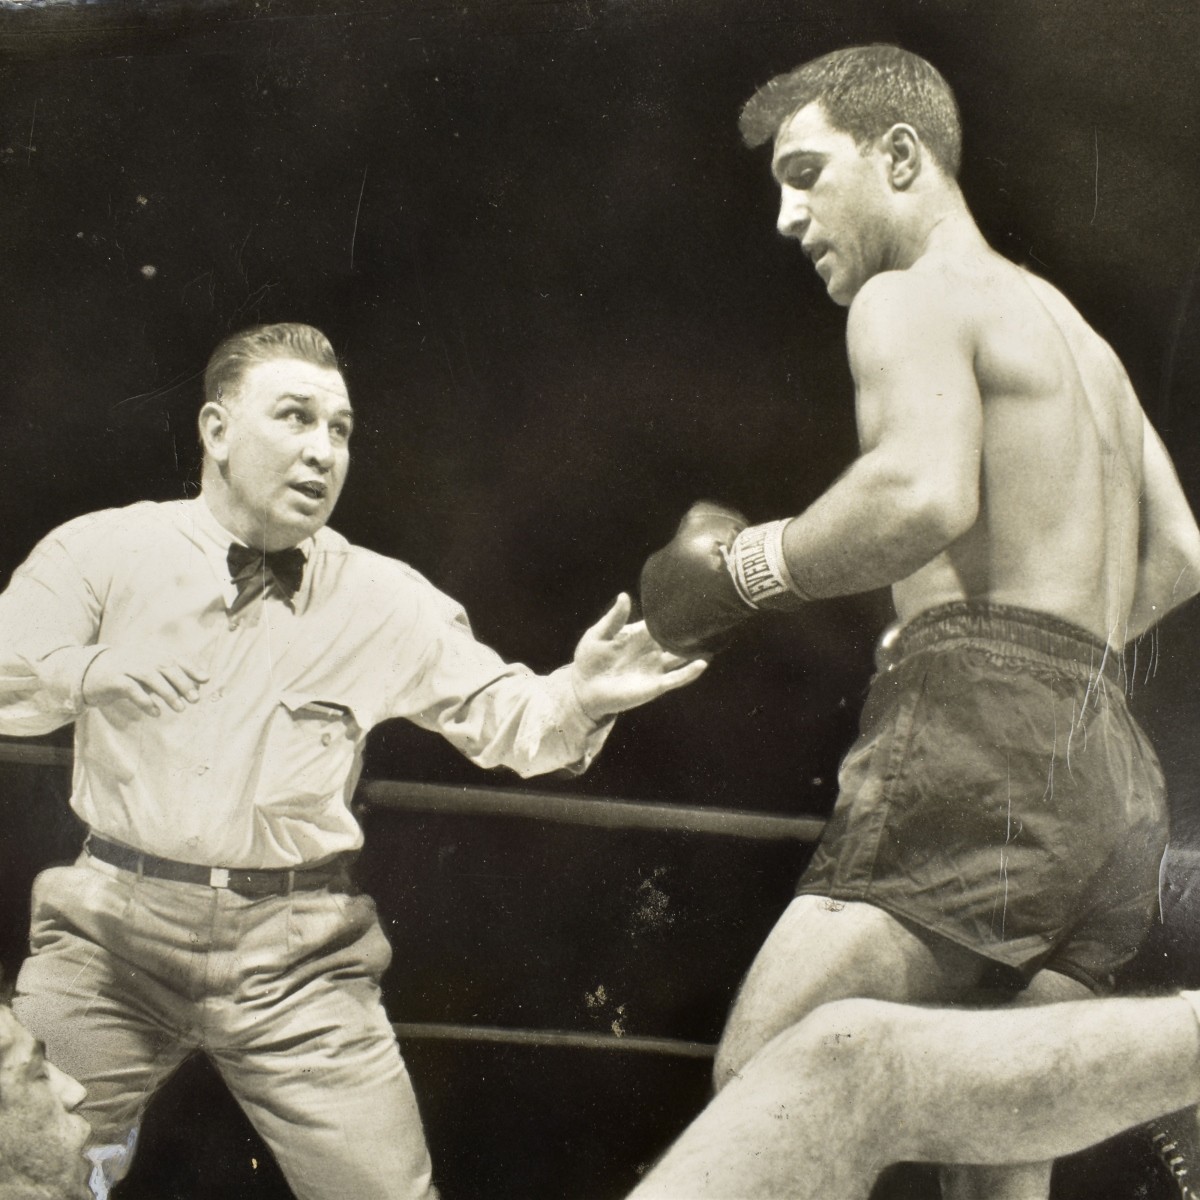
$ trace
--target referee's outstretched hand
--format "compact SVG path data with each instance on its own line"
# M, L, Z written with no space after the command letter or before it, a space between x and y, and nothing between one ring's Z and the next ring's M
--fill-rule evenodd
M648 632L644 621L628 622L632 603L628 594L622 593L602 618L585 632L576 649L572 666L572 679L579 704L594 721L643 704L695 681L708 665L705 658L680 656L664 649Z

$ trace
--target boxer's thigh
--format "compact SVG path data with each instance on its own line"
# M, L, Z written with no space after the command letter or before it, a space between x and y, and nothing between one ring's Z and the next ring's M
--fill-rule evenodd
M943 1200L1042 1200L1050 1194L1053 1160L1042 1162L1029 1162L1006 1165L975 1165L944 1167L940 1173ZM1094 996L1091 989L1078 980L1052 970L1043 969L1034 975L1027 987L1014 997L1011 1007L1018 1008L1090 999ZM1014 1153L1020 1154L1020 1147L1014 1147ZM981 1080L979 1087L985 1086L985 1082Z
M954 998L976 983L985 965L978 955L938 938L924 939L890 914L867 903L802 894L792 901L756 956L731 1013L717 1056L716 1079L719 1087L768 1041L827 1001L853 997L910 1002L931 1002Z

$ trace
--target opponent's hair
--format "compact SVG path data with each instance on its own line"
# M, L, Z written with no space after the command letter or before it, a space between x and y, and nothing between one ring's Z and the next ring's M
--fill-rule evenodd
M11 988L7 988L5 999L0 1002L0 1064L14 1051L15 1039L13 1035L13 1027L18 1024L15 1016L12 1012L8 997L11 993ZM0 1111L11 1102L11 1098L4 1090L0 1089Z
M206 402L222 403L237 388L246 372L256 363L291 358L340 371L341 367L333 347L325 335L312 326L296 323L277 323L252 327L229 336L220 342L209 358L204 377L204 397Z
M738 127L747 146L757 147L773 139L785 121L810 103L819 103L830 126L851 136L861 148L899 122L911 125L943 171L951 178L957 177L961 159L961 126L957 103L944 77L927 60L893 45L875 44L841 49L810 61L769 81L744 105Z

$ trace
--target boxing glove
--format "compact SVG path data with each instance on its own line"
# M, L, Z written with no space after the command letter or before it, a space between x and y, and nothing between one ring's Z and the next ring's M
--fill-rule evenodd
M793 611L805 600L789 574L782 552L782 533L786 520L748 527L744 516L732 509L709 501L695 504L683 518L672 541L649 558L641 573L640 596L643 616L650 634L664 647L678 654L693 655L713 652L726 644L740 625L758 610Z

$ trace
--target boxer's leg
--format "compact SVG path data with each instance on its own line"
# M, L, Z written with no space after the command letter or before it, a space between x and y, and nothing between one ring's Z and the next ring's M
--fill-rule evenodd
M886 1045L873 1011L883 1007L871 1002L850 1000L823 1007L783 1032L746 1064L718 1094L632 1194L629 1200L860 1200L866 1199L878 1174L891 1160L892 1143L887 1136L897 1095Z
M946 1166L940 1172L943 1200L1047 1200L1050 1190L1053 1160L1018 1164L1011 1166ZM1070 1001L1094 999L1093 993L1079 981L1051 970L1043 970L1034 976L1027 988L1014 998L1013 1007L1025 1007Z
M893 1008L890 1037L903 1069L912 1127L899 1126L896 1133L901 1159L931 1162L1007 1163L1032 1158L1042 1160L1073 1153L1154 1116L1200 1099L1200 1029L1190 1005L1180 997L1091 999L1043 1006L970 1011Z
M630 1197L635 1200L862 1200L882 1167L900 1161L1006 1163L1031 1153L1042 1160L1078 1151L1156 1114L1200 1100L1200 1029L1190 1004L1178 997L1152 999L1113 999L1057 1004L1038 1009L944 1010L851 999L824 1006L765 1046L690 1126Z
M804 894L792 900L757 955L733 1007L716 1056L713 1081L719 1090L771 1039L825 1002L851 997L914 1002L949 1001L975 984L985 964L980 957L940 939L924 940L883 910L861 902L845 902Z

